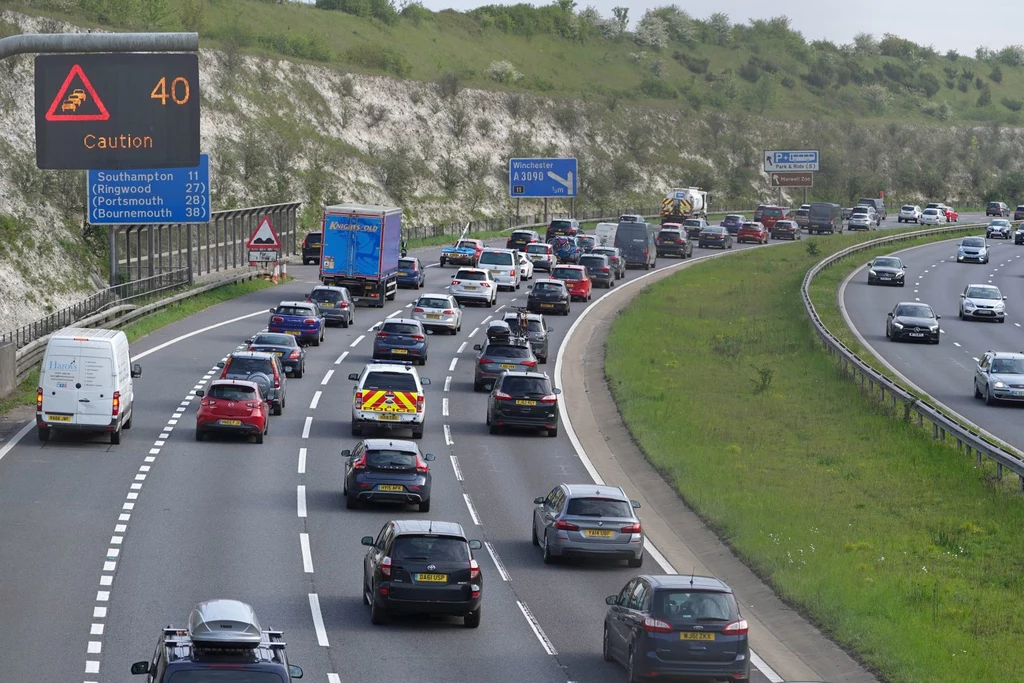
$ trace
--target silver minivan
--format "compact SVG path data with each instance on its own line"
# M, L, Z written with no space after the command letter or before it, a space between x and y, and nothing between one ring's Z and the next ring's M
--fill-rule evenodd
M629 566L635 568L643 566L644 536L641 523L634 511L640 504L629 499L621 487L589 484L560 484L545 496L536 498L532 526L532 543L542 548L545 564L553 563L556 558L573 557L627 560Z
M496 282L499 289L503 287L513 290L519 289L521 282L521 271L516 257L515 250L507 249L483 249L478 261L478 268L489 271L492 279Z

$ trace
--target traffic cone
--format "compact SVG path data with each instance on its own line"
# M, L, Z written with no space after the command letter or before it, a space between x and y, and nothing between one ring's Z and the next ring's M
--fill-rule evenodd
M280 273L282 281L287 279L287 261L282 261L281 265Z
M275 284L279 283L280 267L279 263L275 261L275 263L271 279L271 281Z

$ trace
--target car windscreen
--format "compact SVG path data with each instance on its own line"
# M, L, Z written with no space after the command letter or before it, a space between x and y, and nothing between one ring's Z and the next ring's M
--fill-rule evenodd
M310 296L313 301L319 303L336 303L343 300L343 295L341 291L326 289L319 289L313 291Z
M210 389L207 395L208 399L216 399L239 402L250 401L254 401L256 396L254 387L220 384L215 384Z
M246 376L256 373L263 373L273 376L273 371L271 367L272 361L267 358L257 358L237 357L229 360L227 368L227 372L232 375Z
M970 247L981 247L985 246L985 240L982 238L964 238L961 243L961 246Z
M577 497L569 500L566 514L577 516L632 518L632 507L629 502L620 500L596 497Z
M579 280L583 279L583 275L581 271L569 268L562 269L556 268L552 273L552 277L563 280Z
M1010 227L1009 220L1001 219L991 221L990 226L993 227Z
M263 345L286 346L292 347L297 346L297 342L294 336L283 334L260 333L253 338L252 345Z
M416 270L417 264L414 259L400 259L398 263L399 269L406 270Z
M314 314L313 310L307 307L291 306L279 306L275 311L276 315L293 316L313 316Z
M873 267L892 268L900 268L902 264L899 259L893 258L876 258L873 263Z
M659 589L654 593L651 606L652 616L673 624L692 623L703 621L731 621L738 617L735 600L730 594L707 591L694 591L683 589Z
M416 392L416 384L415 379L411 374L395 372L369 372L363 385L363 390L403 391L401 392Z
M486 273L474 271L459 271L456 275L454 279L459 280L463 280L482 281L487 279Z
M550 247L546 244L534 244L536 243L527 245L527 253L532 254L547 254Z
M489 345L485 347L483 353L486 357L495 358L520 359L530 358L532 352L528 347L500 345Z
M394 322L385 322L380 331L391 334L412 335L417 334L422 334L421 330L419 325L410 323Z
M966 295L968 298L987 299L1001 299L1001 294L998 288L986 286L972 286L967 289Z
M167 683L286 683L280 674L272 672L247 670L243 668L209 668L205 666L198 669L179 670L172 673Z
M1024 359L993 359L991 367L991 372L1001 374L1024 374Z
M562 285L556 283L546 282L540 282L536 284L535 283L533 291L541 293L560 293L564 291L564 289Z
M397 562L415 560L425 560L445 562L462 562L469 563L471 558L468 544L466 540L454 537L421 535L401 535L395 540L390 553L392 560Z
M422 297L414 304L418 307L438 309L439 308L446 309L451 307L452 305L449 300L441 298L434 298Z
M367 464L372 467L392 468L411 468L417 466L417 457L416 453L405 451L386 449L380 450L366 450L366 457Z
M924 210L923 214L931 216L933 215L937 215L942 214L940 210L936 208L930 208Z
M807 209L798 209L795 213L796 216L804 217L809 216L811 210Z
M746 222L741 227L742 230L759 230L760 226L754 222Z
M484 252L480 257L478 262L482 265L501 265L510 266L514 263L512 254L507 252Z
M506 376L501 383L501 390L513 396L546 396L551 394L550 382L546 379L534 377L524 377Z
M896 316L923 318L933 318L933 313L929 306L915 305L905 305L898 307L895 313Z

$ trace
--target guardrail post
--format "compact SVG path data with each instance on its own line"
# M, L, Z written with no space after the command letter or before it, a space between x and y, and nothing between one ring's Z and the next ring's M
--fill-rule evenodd
M154 226L150 224L147 228L147 252L148 256L147 261L147 272L149 277L155 276L154 244Z
M939 437L939 427L937 423L933 423L933 439L938 439Z
M982 453L979 449L975 449L976 459L976 464L979 468L982 464Z
M194 282L193 268L193 242L192 225L190 224L186 226L187 232L187 280L190 286Z
M117 231L116 227L112 226L107 228L108 232L109 268L109 281L110 286L116 286L117 282L118 261L117 238Z
M997 479L1002 480L1003 476L1003 464L996 462L997 468Z

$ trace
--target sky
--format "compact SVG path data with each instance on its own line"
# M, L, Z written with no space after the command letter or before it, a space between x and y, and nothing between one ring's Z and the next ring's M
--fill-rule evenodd
M726 13L733 23L746 23L751 18L767 19L781 15L789 17L793 29L801 32L806 40L829 39L837 44L850 43L856 33L870 33L879 38L885 33L892 33L922 45L932 45L941 53L954 49L973 58L976 47L982 45L997 50L1009 45L1024 43L1019 21L1024 17L1024 4L1019 0L976 0L968 5L950 0L859 0L855 2L832 0L773 0L769 2L750 0L712 0L701 4L676 0L676 4L696 18L704 18L716 12ZM592 4L603 16L610 17L614 6L628 6L631 21L639 19L647 9L673 4L673 0L577 0L579 9ZM422 0L424 6L435 11L446 9L466 10L486 4L516 4L497 0ZM554 0L530 3L535 5L552 4Z

